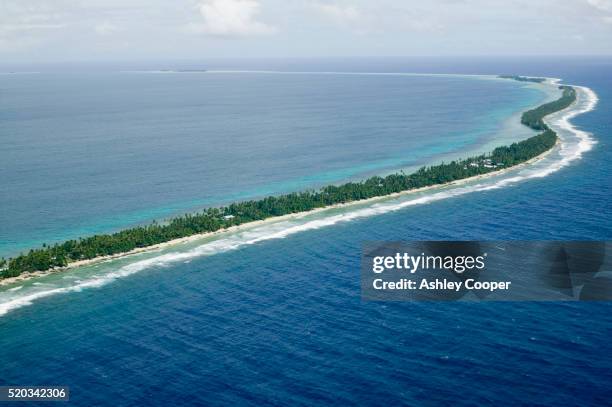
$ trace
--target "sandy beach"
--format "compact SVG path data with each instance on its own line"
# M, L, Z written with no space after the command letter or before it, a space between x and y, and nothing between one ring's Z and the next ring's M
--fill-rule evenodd
M0 280L0 287L11 285L47 275L111 260L144 253L159 251L174 246L216 236L229 235L236 232L264 225L283 221L340 208L349 208L354 206L371 204L421 192L436 190L442 190L446 188L459 186L476 181L499 176L533 164L543 159L554 151L562 147L561 141L558 137L555 146L543 153L527 161L514 166L467 178L446 183L423 187L352 202L336 204L321 208L254 221L212 232L208 232L171 240L166 242L121 253L72 262L65 266L43 271L25 272L15 277L11 277ZM572 126L567 120L582 112L573 110L580 98L575 103L560 112L566 112L559 127L570 129L574 132L581 133ZM581 91L590 103L583 111L589 111L597 102L597 97L591 90L580 86L575 87ZM557 87L560 81L555 78L547 78L546 85ZM552 125L549 121L545 119L546 124Z
M0 280L0 287L22 282L51 274L106 261L148 252L158 251L173 246L219 235L228 234L271 223L278 222L316 213L328 211L339 208L345 208L358 205L366 205L403 196L432 190L457 186L482 179L498 176L534 163L544 158L558 147L559 141L558 139L556 145L552 148L536 157L517 165L488 173L446 183L408 190L387 195L374 197L367 199L331 205L326 207L274 217L242 224L212 232L208 232L171 240L166 242L121 253L71 262L66 266L43 271L25 272L15 277L11 277Z

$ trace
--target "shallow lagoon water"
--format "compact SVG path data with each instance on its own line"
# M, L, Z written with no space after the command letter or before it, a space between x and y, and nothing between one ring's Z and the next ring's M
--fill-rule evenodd
M525 138L530 132L507 118L542 100L546 96L537 90L510 81L486 80L454 76L269 74L243 72L161 74L141 72L91 73L46 73L27 75L0 75L0 130L3 135L4 158L0 163L4 194L0 214L0 255L12 255L21 250L81 236L110 231L196 209L269 194L296 191L438 161L453 155L479 151L508 137Z
M612 366L609 333L612 322L609 304L533 303L499 304L400 304L361 303L359 295L359 256L363 240L463 239L609 239L612 234L610 219L610 154L609 143L611 82L594 68L582 75L567 76L566 82L588 85L601 97L596 111L572 120L593 134L598 143L579 160L553 174L501 188L468 194L291 235L287 238L256 242L215 256L196 257L165 265L159 264L102 287L54 296L8 313L0 319L2 372L6 383L59 383L71 385L73 400L82 405L136 405L178 405L190 403L257 405L264 403L330 404L398 402L411 405L428 398L431 402L463 404L486 403L517 405L529 400L545 405L606 403ZM118 265L134 264L124 258Z

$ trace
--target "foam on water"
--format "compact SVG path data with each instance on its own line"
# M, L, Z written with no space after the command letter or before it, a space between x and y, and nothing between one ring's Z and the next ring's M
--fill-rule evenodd
M194 258L213 255L269 240L281 239L294 234L399 210L412 206L425 204L475 192L503 188L529 179L546 177L575 161L581 159L584 153L592 148L596 141L591 134L575 127L569 120L594 109L598 101L597 94L587 87L575 86L578 91L578 98L575 104L564 110L546 117L547 124L558 133L560 142L546 158L525 167L511 170L507 173L455 186L444 186L424 192L411 194L372 203L297 215L288 220L274 222L232 233L183 251L178 251L180 247L173 247L170 252L149 253L133 257L134 261L112 270L114 262L107 262L104 267L111 270L79 279L72 274L64 276L60 281L68 286L58 287L53 284L33 283L25 289L21 286L10 288L0 293L0 316L44 298L67 293L77 292L90 288L99 288L114 281L153 267L163 267L180 262L188 262ZM549 86L558 86L558 80L549 80Z

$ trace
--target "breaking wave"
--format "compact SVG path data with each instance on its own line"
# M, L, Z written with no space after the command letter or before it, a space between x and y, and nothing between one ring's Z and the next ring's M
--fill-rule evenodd
M503 188L529 179L546 177L575 161L581 159L583 154L591 149L596 142L590 133L577 128L569 121L573 118L594 109L598 101L597 94L587 87L576 86L578 97L576 103L565 110L552 114L546 118L547 124L556 131L559 137L559 144L544 159L517 169L511 169L506 173L450 186L442 186L434 189L381 200L375 203L359 204L312 213L298 214L289 219L251 227L235 232L220 235L217 239L180 251L180 246L168 247L169 252L153 252L127 257L116 262L108 262L103 265L110 270L87 276L81 276L74 271L67 271L65 276L57 281L42 284L38 282L7 289L0 293L0 316L40 299L56 295L81 291L85 289L102 287L114 281L153 267L162 267L181 262L188 262L194 258L226 252L245 246L269 240L280 239L305 231L317 229L341 223L400 210L412 206L425 204L475 192ZM559 80L549 80L550 86L556 86ZM126 261L124 265L118 264Z

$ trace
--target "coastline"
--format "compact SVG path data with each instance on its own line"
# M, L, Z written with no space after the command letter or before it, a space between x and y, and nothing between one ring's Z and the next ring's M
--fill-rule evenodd
M154 252L178 245L210 237L232 233L271 223L280 222L330 210L371 204L421 192L458 186L479 180L502 175L508 172L523 168L543 159L552 152L563 148L563 141L558 136L555 145L539 155L519 164L491 172L440 184L407 190L361 200L335 204L320 208L278 216L272 216L266 219L249 222L210 232L201 233L175 239L165 242L120 253L71 262L67 266L54 268L44 271L24 272L17 276L0 279L0 287L6 286L57 273L81 267L144 253ZM569 130L582 140L583 136L567 120L593 108L597 101L597 97L592 90L576 85L584 94L589 103L586 108L575 109L575 105L583 98L577 98L569 107L554 113L564 113L561 122L570 126ZM547 78L546 85L559 86L559 79ZM565 127L563 124L558 127Z
M529 160L511 167L442 184L433 185L394 193L382 196L378 196L362 200L336 204L301 212L293 213L245 223L212 232L206 232L176 239L150 246L135 249L125 252L72 262L66 266L43 271L25 272L17 276L0 279L0 287L24 282L32 279L66 271L80 267L88 266L111 260L127 257L140 254L158 251L181 244L228 233L236 232L254 227L331 210L341 208L345 208L364 204L366 205L377 202L400 197L416 193L437 189L462 185L470 182L501 175L530 165L543 159L559 147L561 141L557 140L553 147L539 155Z

